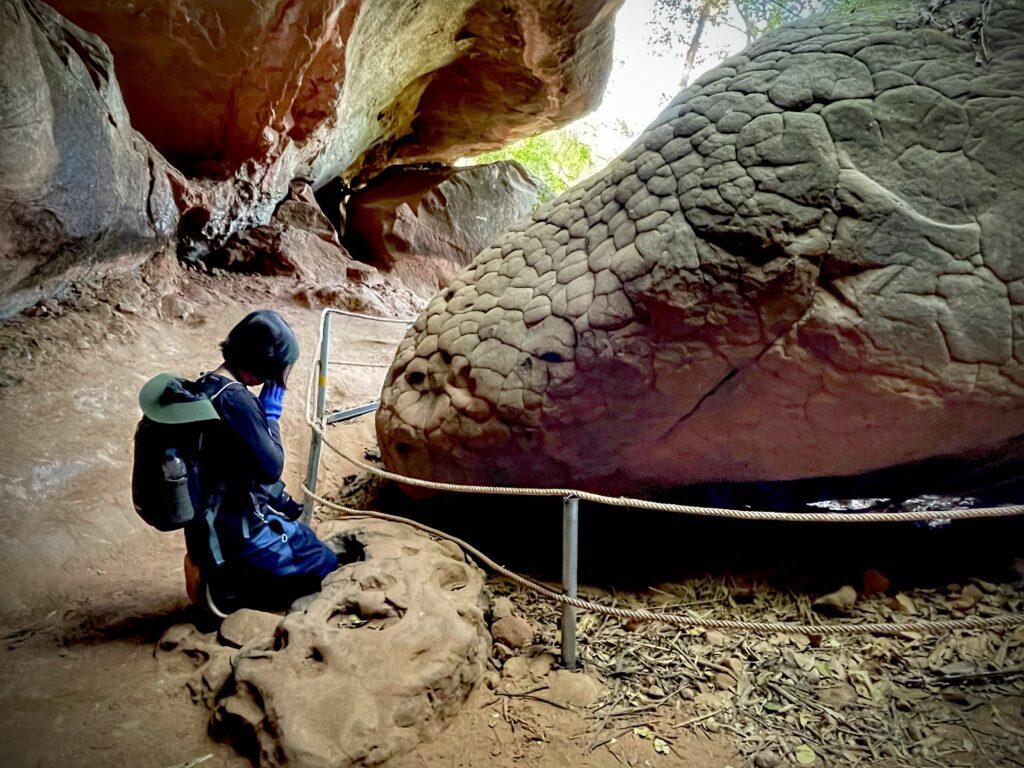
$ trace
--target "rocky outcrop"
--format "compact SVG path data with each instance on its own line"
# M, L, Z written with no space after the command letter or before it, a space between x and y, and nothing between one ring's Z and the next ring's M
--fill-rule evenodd
M504 162L461 168L393 167L378 176L368 185L351 196L346 207L345 244L355 257L400 277L403 283L427 299L449 283L453 276L497 236L531 211L537 200L537 186L519 163Z
M206 261L211 267L269 275L295 275L305 282L322 284L335 282L344 277L348 266L352 261L348 253L338 242L337 233L320 208L308 184L300 180L292 182L290 194L277 208L268 224L246 230L233 237L225 246L209 256Z
M154 252L158 241L176 236L178 252L190 260L205 259L243 232L233 245L252 251L281 241L271 221L297 177L317 188L337 178L369 177L393 163L452 160L569 122L592 108L601 97L610 62L613 17L619 0L598 0L569 6L541 4L504 8L458 0L411 4L392 0L298 2L230 0L213 6L196 0L126 2L56 0L57 9L96 35L85 33L36 0L12 0L5 5L0 63L0 254L6 299L0 299L0 315L52 294L56 286L97 263ZM316 232L284 250L312 246L318 261L328 257ZM131 121L183 171L171 167L130 125Z
M224 247L209 255L204 261L210 267L238 272L292 277L296 284L291 294L295 299L313 309L329 307L374 315L413 316L424 306L425 300L392 276L382 274L375 267L351 258L347 250L339 244L336 231L320 207L308 183L298 179L292 183L289 195L277 208L269 223L243 231L232 237Z
M682 92L620 159L481 253L429 306L401 345L385 386L376 426L388 467L417 476L459 481L587 487L634 491L687 484L847 476L943 457L946 469L979 459L1024 434L1024 250L1024 162L1016 149L1024 132L1024 9L957 2L938 10L860 11L805 21L768 35ZM984 23L984 46L956 35Z
M309 178L316 187L337 175L367 177L397 162L449 161L570 122L593 108L600 100L610 65L614 14L621 0L593 0L571 4L529 3L506 5L457 0L410 3L403 0L298 0L230 0L211 5L203 0L54 0L54 5L70 19L101 36L113 50L132 119L153 144L187 174L226 180L229 191L207 194L208 215L200 214L193 245L200 252L204 240L220 245L235 231L266 223L294 177Z
M322 592L310 599L306 606L283 617L247 610L226 619L219 636L198 634L190 625L171 628L161 641L158 656L165 671L185 670L192 695L212 710L212 733L231 740L262 766L327 767L374 765L407 751L436 734L457 711L482 673L490 640L484 619L483 575L452 545L432 540L404 526L373 521L357 524L332 523L323 528L321 535L353 534L366 546L366 561L344 566L325 580Z
M8 0L0 13L0 317L54 293L69 279L109 267L116 260L136 261L151 254L175 231L178 213L173 198L166 164L132 128L114 74L110 51L98 38L75 27L36 0Z

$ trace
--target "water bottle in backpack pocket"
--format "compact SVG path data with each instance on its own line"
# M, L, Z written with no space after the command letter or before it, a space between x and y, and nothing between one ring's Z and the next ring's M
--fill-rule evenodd
M135 451L132 481L132 493L135 510L144 521L161 531L172 531L183 527L194 518L198 493L196 462L202 439L200 428L183 429L183 425L172 426L160 424L145 417L139 423L135 437Z
M194 518L195 512L189 489L189 475L187 466L182 458L172 449L168 449L162 466L163 474L164 509L168 522L176 527L183 526Z
M172 374L162 374L148 381L140 393L139 400L143 413L135 434L132 493L135 510L144 521L161 531L177 530L188 524L202 509L198 468L204 430L220 418L212 402L226 387L210 396L192 391L185 380Z

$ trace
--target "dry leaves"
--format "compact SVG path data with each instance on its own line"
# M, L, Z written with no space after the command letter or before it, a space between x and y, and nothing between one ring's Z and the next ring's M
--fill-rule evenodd
M672 733L683 727L730 737L748 765L778 765L925 766L991 765L991 755L1024 755L1024 629L925 636L909 632L899 637L776 635L768 636L682 629L655 623L624 623L604 615L582 614L578 626L580 659L608 682L609 694L590 712L594 728L580 737L593 750L624 734L651 742L657 754L672 758ZM659 587L644 594L583 590L587 598L606 605L681 613L701 618L739 618L758 621L813 621L810 598L757 584L740 606L733 598L735 582L697 579ZM994 616L1024 611L1023 585L980 582L937 589L915 589L888 598L882 591L834 597L851 618L842 621L900 621L909 613L926 620L972 615ZM538 628L538 638L557 654L559 609L506 580L492 580L494 594L509 595L518 612Z

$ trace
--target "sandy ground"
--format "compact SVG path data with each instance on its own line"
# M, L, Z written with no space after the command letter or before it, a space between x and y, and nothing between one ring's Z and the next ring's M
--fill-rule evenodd
M129 491L132 435L138 417L137 390L149 377L167 369L191 376L218 365L217 344L248 310L270 306L283 313L295 329L304 350L292 376L282 427L287 457L285 479L296 496L305 473L310 438L304 415L307 383L321 312L292 297L294 286L285 280L198 275L167 261L144 268L140 274L110 279L40 317L23 318L0 327L0 419L4 435L0 461L0 481L7 492L0 506L0 523L7 533L0 541L0 635L5 641L0 663L0 746L4 766L232 766L248 764L230 746L213 741L206 733L208 711L191 701L181 675L158 665L154 645L167 627L190 619L181 568L184 547L181 533L162 534L145 527L132 511ZM484 765L619 765L608 750L586 754L578 735L588 727L581 714L526 699L508 703L483 685L440 738L396 763L403 768ZM405 327L334 316L332 358L343 364L330 368L329 407L342 408L376 399L384 373ZM358 455L375 444L371 416L332 429L332 440ZM325 449L320 474L320 490L336 488L356 470ZM690 765L719 766L728 763L729 748L695 737ZM170 293L185 302L163 300Z
M292 323L304 348L285 405L286 480L296 496L305 473L309 436L304 417L305 392L320 316L287 280L186 273L172 260L157 260L135 275L112 278L42 315L0 325L0 478L5 494L1 501L0 580L0 752L3 766L232 766L248 764L231 749L206 735L208 711L192 702L177 671L158 665L153 646L167 627L189 619L181 569L182 535L156 533L137 520L130 502L131 440L138 414L137 391L147 378L166 369L190 376L218 365L217 344L244 313L263 306L278 309ZM729 710L735 738L747 738L733 692L716 690L713 668L686 670L702 657L713 667L737 660L751 678L750 706L764 717L769 699L754 690L765 680L773 686L785 659L814 666L843 654L864 665L866 643L823 649L815 659L808 648L739 638L722 648L705 636L659 635L666 627L639 628L591 622L583 647L614 692L601 710L564 709L544 700L545 679L504 678L498 661L442 736L392 763L393 768L448 766L686 766L716 768L748 766L734 740L701 713ZM604 541L588 541L590 575L614 581L642 563L694 557L696 541L721 564L768 554L778 562L795 563L816 552L812 570L836 559L820 541L783 540L774 548L737 540L737 528L669 531L633 515L626 527L619 517L602 522ZM528 551L557 564L558 534L545 528L552 517L548 508L469 499L415 506L418 515L468 537L502 561ZM923 758L914 765L1024 766L1024 697L1019 676L1000 680L999 696L978 688L954 704L970 715L970 723L946 739L978 739L981 751L958 749L948 761ZM336 318L331 358L358 365L332 366L329 405L342 408L375 399L402 326ZM684 586L664 585L647 595L687 594L678 605L720 604L723 610L738 609L730 594L718 598L723 578ZM1001 654L1003 666L1024 659L1024 632L971 643L979 666ZM356 455L375 445L371 416L332 430L332 440ZM513 593L549 651L556 645L554 608ZM337 491L356 469L325 450L320 491ZM808 597L765 588L745 610L778 613L778 601L807 606ZM985 598L995 610L1019 610L1023 592L1017 585L1000 583ZM961 658L960 641L921 648L935 669ZM927 591L909 593L944 610L961 592L937 589L932 574ZM978 561L1011 562L1019 535L994 553L975 552ZM645 706L663 674L675 677L679 689ZM904 721L883 725L902 746L912 744ZM869 530L841 551L869 550L878 544ZM884 676L904 650L899 647L876 663ZM392 495L388 511L409 513L414 505ZM619 602L627 596L610 587L593 597ZM671 747L658 751L649 730L666 735ZM637 670L611 682L623 658ZM685 641L687 663L668 650ZM788 724L772 734L782 751ZM991 720L1006 728L979 738ZM984 574L967 564L957 578ZM890 541L897 561L908 545ZM643 575L652 585L670 572ZM931 711L929 723L945 716L945 710ZM609 670L596 664L608 650ZM856 556L845 569L860 574ZM663 661L649 662L652 647ZM921 560L906 570L920 574Z
M137 391L151 375L167 370L194 376L219 364L217 344L247 311L271 305L292 323L303 347L286 400L282 426L287 458L285 480L296 497L305 474L309 437L304 415L307 380L321 314L292 299L289 281L186 274L172 263L136 275L107 281L105 285L46 316L10 322L0 330L0 422L3 426L0 480L7 493L0 503L2 582L0 586L0 620L6 648L0 663L0 735L4 766L95 765L169 766L213 754L203 765L236 765L241 761L230 748L211 741L205 734L206 713L190 701L179 680L162 678L153 657L153 644L166 627L187 618L182 568L184 545L181 533L161 534L143 525L130 506L131 439L138 416ZM370 364L387 362L405 327L340 318L334 320L334 356ZM329 402L336 408L376 399L385 368L360 366L332 369ZM336 430L333 439L360 452L373 443L372 416ZM185 300L188 316L175 318L159 311L161 294L177 293ZM352 471L327 452L320 472L325 485Z

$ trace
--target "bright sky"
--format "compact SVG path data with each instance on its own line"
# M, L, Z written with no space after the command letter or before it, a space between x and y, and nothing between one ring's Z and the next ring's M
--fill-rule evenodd
M569 129L592 147L599 168L626 149L680 89L679 84L686 49L692 30L682 30L687 43L674 43L671 49L657 48L651 43L654 0L626 0L617 17L613 68L602 105L594 112L573 124ZM712 52L731 54L740 51L746 44L745 35L735 28L706 25L696 66L691 81L718 63L725 56L713 56Z

